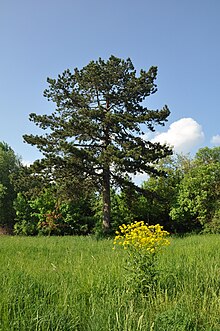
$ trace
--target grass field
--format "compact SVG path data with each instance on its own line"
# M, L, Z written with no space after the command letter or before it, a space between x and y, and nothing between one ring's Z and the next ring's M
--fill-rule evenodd
M124 268L125 252L121 250L112 250L113 245L111 240L98 241L89 237L21 237L0 236L0 331L12 330L23 331L51 330L64 331L72 330L77 331L113 331L117 330L126 331L130 330L135 331L141 330L148 331L183 331L198 330L215 331L220 330L220 235L206 235L171 239L171 244L160 256L161 277L154 294L150 293L147 297L140 295L133 296L126 281L126 272Z

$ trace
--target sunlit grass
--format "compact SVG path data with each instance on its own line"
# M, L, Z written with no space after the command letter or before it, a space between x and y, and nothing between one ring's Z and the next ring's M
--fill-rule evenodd
M8 237L4 236L0 237L0 320L0 331L15 330L66 330L82 331L147 330L175 331L184 330L204 330L215 331L220 330L220 235L194 236L181 239L177 238L171 240L171 245L160 255L159 266L162 274L155 293L151 293L146 297L140 295L133 297L126 282L124 263L125 253L122 249L112 250L113 244L112 240L104 240L98 241L89 237Z

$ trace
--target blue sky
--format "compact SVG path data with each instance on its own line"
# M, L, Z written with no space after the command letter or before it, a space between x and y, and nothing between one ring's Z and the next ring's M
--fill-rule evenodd
M111 54L123 58L130 57L137 70L142 68L146 70L153 65L158 66L158 92L146 100L150 108L162 108L165 103L169 106L171 114L165 127L158 127L155 136L149 135L146 131L146 138L170 143L175 146L176 151L194 153L199 147L220 145L220 86L219 82L220 72L220 44L219 40L220 30L220 0L214 0L116 0L60 0L0 0L0 38L1 42L0 81L0 140L8 143L25 162L31 162L40 157L40 153L33 147L23 143L22 135L39 132L33 123L29 122L28 115L32 112L43 114L51 112L56 107L43 97L43 91L47 86L46 77L55 78L66 69L81 68L91 61L100 58L107 59Z

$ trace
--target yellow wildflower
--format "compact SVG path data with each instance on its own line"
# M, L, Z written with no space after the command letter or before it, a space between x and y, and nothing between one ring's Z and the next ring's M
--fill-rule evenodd
M138 222L135 222L127 225L123 224L119 227L120 231L116 231L116 236L114 240L114 245L122 245L125 249L130 248L137 249L146 250L146 252L155 253L153 252L160 250L164 246L166 246L170 244L169 240L166 237L170 234L166 231L162 229L164 228L158 224L149 226L142 221Z

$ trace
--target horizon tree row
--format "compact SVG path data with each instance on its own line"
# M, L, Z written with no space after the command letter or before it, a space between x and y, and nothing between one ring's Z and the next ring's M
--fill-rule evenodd
M151 176L142 185L142 189L151 193L148 195L128 189L119 191L111 190L111 220L113 233L122 223L127 224L136 221L143 221L149 224L155 224L159 223L167 230L172 233L204 232L213 233L220 233L220 147L210 148L206 147L199 150L193 159L188 156L178 155L169 156L161 161L159 165L160 169L166 173L165 177ZM34 168L29 168L22 165L21 161L7 144L0 142L0 185L1 189L0 200L0 227L14 230L14 234L29 235L83 235L95 233L100 236L102 232L101 222L102 218L102 199L101 194L92 189L79 192L75 191L70 199L70 192L64 192L64 188L50 182L46 177L34 172Z

